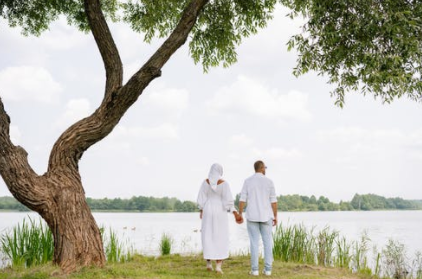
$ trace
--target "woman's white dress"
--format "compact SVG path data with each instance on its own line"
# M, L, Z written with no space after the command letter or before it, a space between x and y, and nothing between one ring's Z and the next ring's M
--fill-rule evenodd
M220 184L214 189L205 181L204 181L199 192L197 201L199 209L203 210L201 231L203 252L204 259L215 260L225 259L229 257L229 239L228 216L228 212L232 212L235 211L233 197L228 183L224 182Z

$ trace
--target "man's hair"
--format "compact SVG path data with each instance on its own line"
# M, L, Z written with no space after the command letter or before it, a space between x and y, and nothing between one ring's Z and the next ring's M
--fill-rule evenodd
M259 160L255 162L254 165L255 172L259 171L264 165L264 162L260 160Z

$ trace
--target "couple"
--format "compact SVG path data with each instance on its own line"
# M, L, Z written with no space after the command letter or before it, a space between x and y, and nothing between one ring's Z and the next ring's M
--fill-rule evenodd
M277 201L273 182L265 176L266 166L261 160L254 163L255 174L245 180L240 196L239 209L238 213L234 206L234 202L229 185L226 181L222 180L223 170L222 166L218 164L212 165L207 179L202 184L197 200L200 211L200 217L202 220L202 237L203 255L207 262L207 270L213 270L211 260L216 260L216 273L223 273L221 268L223 260L228 258L229 254L229 242L228 219L227 212L233 213L236 221L239 224L243 223L243 218L242 214L246 204L248 207L246 213L248 235L250 240L251 268L250 275L259 276L259 268L258 264L259 254L259 236L263 238L265 266L263 273L269 276L271 273L273 258L272 249L272 226L277 225Z

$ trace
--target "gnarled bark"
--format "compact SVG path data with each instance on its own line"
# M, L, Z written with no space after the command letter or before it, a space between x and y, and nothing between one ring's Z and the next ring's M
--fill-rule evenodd
M86 202L78 167L78 163L84 153L88 148L108 135L114 128L131 105L135 102L152 80L161 75L161 69L178 48L184 44L202 9L210 0L193 0L186 7L178 24L170 36L137 73L126 84L122 86L123 69L120 56L102 12L100 0L85 0L85 11L94 37L103 60L106 73L105 92L103 101L99 107L92 115L77 122L66 130L55 143L51 152L47 172L41 176L37 175L30 166L27 159L27 154L23 148L12 144L9 133L10 120L4 109L3 104L0 98L0 173L10 191L16 199L29 208L39 213L46 221L54 235L55 247L54 262L60 265L65 272L70 272L81 266L93 265L102 266L105 262L105 258L100 233L97 225Z

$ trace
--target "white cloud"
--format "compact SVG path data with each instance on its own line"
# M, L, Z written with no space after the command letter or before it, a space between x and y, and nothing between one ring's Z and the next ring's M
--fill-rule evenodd
M65 18L61 18L52 24L51 28L43 33L42 34L39 41L44 46L53 50L67 50L82 46L90 42L91 36L79 31L78 29L73 26L69 26Z
M331 130L319 131L317 135L318 140L324 144L329 144L331 150L340 149L334 152L339 156L333 160L339 163L350 163L367 158L376 159L381 161L387 159L391 160L392 156L399 158L406 156L416 158L422 158L422 131L418 130L412 131L407 133L397 129L378 129L370 130L356 127L342 127Z
M85 99L86 98L83 98L79 99L74 99L69 101L66 105L65 111L61 117L57 120L56 125L57 126L61 128L66 128L70 125L83 118L89 116L89 115L91 111L90 104L89 100Z
M115 130L110 136L115 140L129 140L127 141L139 139L160 140L175 140L179 138L177 126L173 124L169 123L165 123L158 126L150 127L132 127L118 126Z
M60 84L55 81L51 75L44 67L21 66L19 67L9 67L0 72L0 94L4 99L12 101L25 101L29 102L33 101L45 103L52 103L57 101L59 93L62 92L62 88Z
M330 130L320 131L317 133L317 137L320 141L324 142L331 141L350 141L354 142L361 139L365 136L366 132L363 128L357 127L341 127L334 129Z
M422 145L422 131L414 131L406 134L405 132L395 129L386 130L380 129L370 130L359 127L353 126L355 127L341 127L331 130L319 131L317 134L317 138L322 142L328 142L337 141L348 143L352 142L353 143L363 142L370 143L374 145L384 144L395 145Z
M242 60L248 60L254 62L254 64L258 64L262 65L262 61L269 61L274 62L274 57L278 57L281 55L288 60L296 58L285 51L287 48L286 44L291 37L302 32L301 27L306 21L297 17L294 21L285 15L291 12L288 8L278 5L274 12L274 16L273 19L268 21L268 26L262 29L256 34L244 39L244 43L239 47ZM250 55L258 49L261 50L258 55ZM282 27L288 26L288 28L279 28ZM286 60L280 60L284 62Z
M148 157L141 157L136 160L136 161L139 165L144 166L148 166L150 165L150 161L149 161Z
M252 142L244 141L241 136L234 141L231 141L232 145L232 149L229 154L229 158L237 162L241 162L252 161L259 159L270 162L273 164L279 164L280 160L285 161L299 160L303 158L304 154L299 150L295 148L283 148L279 147L261 148L252 145ZM238 144L246 143L249 145L243 145L238 149L239 146L234 144L237 142Z
M238 134L240 135L234 135L230 137L229 142L231 145L242 148L248 147L252 145L254 141L253 139L243 134Z
M183 111L188 108L189 98L189 92L184 89L166 88L162 86L158 86L158 88L145 96L145 101L146 105L151 106L173 116L180 117Z
M311 120L311 114L307 108L308 98L306 94L296 91L292 91L285 94L279 93L277 89L271 89L262 82L243 76L238 76L237 80L230 86L224 87L217 91L212 100L208 102L209 107L212 111L216 111L232 113L232 112L242 114L246 113L255 116L284 120L291 119L305 121Z
M267 158L271 160L290 159L298 159L303 157L303 153L298 150L294 148L290 149L278 148L279 147L275 147L266 149L263 150L255 148L253 151L255 153L257 157L266 158Z
M19 145L21 138L22 135L18 127L19 126L11 125L10 126L10 136L11 140L15 145Z

